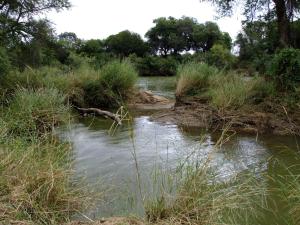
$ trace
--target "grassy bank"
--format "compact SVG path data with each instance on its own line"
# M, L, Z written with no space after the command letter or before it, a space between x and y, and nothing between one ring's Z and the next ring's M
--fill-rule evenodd
M127 97L127 93L133 86L137 78L136 73L131 64L126 62L113 62L104 67L101 71L96 71L88 67L83 67L75 71L67 72L54 68L44 68L36 70L29 68L23 72L13 72L1 78L0 140L0 224L63 224L69 221L74 213L83 210L90 199L87 193L78 185L78 181L72 180L72 167L73 157L70 144L59 141L53 131L55 127L68 124L72 119L71 115L72 105L81 106L111 106L120 104Z
M220 110L225 109L238 109L244 106L254 106L266 102L285 106L289 108L299 108L299 104L300 100L299 95L299 88L294 87L287 90L281 90L273 79L257 76L248 77L235 71L226 71L220 70L202 63L189 63L180 67L177 73L177 87L176 94L177 98L182 98L188 96L193 96L202 97L203 99L207 99L210 104Z
M52 133L53 128L58 125L68 122L70 117L70 108L64 104L65 100L64 96L54 89L37 90L37 91L22 89L18 89L8 101L6 107L2 107L1 113L0 150L0 223L7 224L59 224L68 221L73 213L83 208L85 198L83 194L75 184L70 182L72 156L69 143L61 143Z
M113 61L104 66L100 70L96 70L87 64L84 64L77 69L69 71L65 71L59 68L45 67L37 69L28 68L22 72L18 72L14 71L0 78L0 86L2 94L1 98L4 103L17 89L22 88L33 90L44 89L57 89L58 91L66 96L66 100L77 106L88 107L88 106L97 107L110 107L119 106L127 98L137 79L137 73L131 63L125 60L126 61Z
M275 98L276 89L275 84L271 81L267 81L262 77L246 77L242 74L239 74L234 71L221 71L216 68L206 65L208 64L189 63L179 68L177 76L178 78L176 94L177 98L188 96L192 96L203 97L207 99L211 105L219 109L237 109L247 104L250 105L264 100L264 98Z

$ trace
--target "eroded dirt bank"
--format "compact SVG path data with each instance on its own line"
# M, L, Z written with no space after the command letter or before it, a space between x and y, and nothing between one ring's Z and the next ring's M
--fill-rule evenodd
M292 110L278 104L270 103L265 103L253 106L254 105L245 106L237 110L218 110L212 106L204 99L192 97L176 99L176 102L163 97L154 95L151 91L138 91L130 101L130 107L144 110L154 109L158 110L152 116L152 120L160 122L167 122L174 123L181 126L195 127L204 128L213 131L227 129L241 133L260 134L289 135L300 135L300 105Z
M289 110L282 105L268 104L253 106L246 106L238 110L218 110L210 105L206 102L200 99L194 98L187 98L183 99L177 100L173 108L155 113L152 117L153 120L161 122L171 122L183 126L198 127L205 128L208 130L221 130L227 128L233 131L245 133L260 134L289 135L300 135L300 105L298 109Z

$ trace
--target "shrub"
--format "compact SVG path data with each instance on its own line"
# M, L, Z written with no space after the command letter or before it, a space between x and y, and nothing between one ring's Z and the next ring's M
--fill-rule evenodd
M7 122L9 132L14 135L29 135L27 136L35 135L39 135L52 130L53 127L69 120L69 107L65 103L65 97L61 94L55 89L42 89L34 91L24 89L20 89L16 91L13 99L11 100L9 108L5 110L4 117Z
M178 64L177 60L171 57L163 58L164 57L151 56L147 56L143 58L137 58L131 57L131 59L135 65L138 71L141 76L172 76L176 74L176 71Z
M10 62L6 52L3 48L0 47L0 77L4 76L5 75L9 72L10 68Z
M134 86L138 76L136 71L133 66L129 61L125 61L121 62L115 60L108 63L101 69L98 78L94 79L87 79L83 82L84 104L88 106L99 107L103 107L107 108L112 107L119 106L123 100L127 97L129 90Z
M134 86L137 80L138 76L138 75L134 67L129 61L126 60L122 62L117 61L113 61L109 63L102 68L100 72L100 80L102 85L109 90L111 90L114 94L119 96L121 98L127 95L129 89L130 90Z
M178 79L176 91L176 96L179 97L185 95L194 95L204 91L208 87L209 83L209 77L214 75L218 73L218 70L214 67L209 66L206 64L192 62L179 67L177 74L178 78Z
M296 86L300 83L300 50L296 49L288 48L282 50L274 56L269 70L269 74L274 80L279 88L285 90L294 90Z
M231 54L230 50L226 48L222 45L218 44L215 44L211 49L209 53L207 53L206 58L207 64L215 66L221 69L225 68L228 69L232 67L235 60L235 57Z

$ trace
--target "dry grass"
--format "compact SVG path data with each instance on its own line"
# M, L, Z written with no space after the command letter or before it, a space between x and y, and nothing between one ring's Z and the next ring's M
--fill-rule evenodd
M50 90L40 91L19 90L7 108L2 109L2 117L0 123L0 224L61 224L68 221L73 213L85 207L84 202L88 200L87 192L80 189L77 181L71 180L72 168L72 152L69 144L59 142L56 137L52 135L53 126L60 124L64 122L68 122L69 114L68 106L64 106L64 98L56 91Z

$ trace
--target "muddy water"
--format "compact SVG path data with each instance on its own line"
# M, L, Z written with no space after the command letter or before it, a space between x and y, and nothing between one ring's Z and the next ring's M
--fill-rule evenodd
M188 156L195 155L199 161L206 159L209 154L212 159L211 164L220 180L225 180L244 171L252 171L254 176L259 176L263 173L275 173L280 169L273 166L271 158L275 158L290 165L295 163L294 155L288 152L297 151L300 141L292 137L257 136L235 136L217 152L214 147L219 135L207 133L203 130L186 127L179 127L173 124L162 124L149 120L152 112L146 111L130 112L133 116L133 122L120 127L112 136L108 132L112 122L99 118L82 118L61 133L63 138L70 140L73 144L76 158L75 169L77 176L83 176L94 191L102 194L94 207L85 214L94 219L111 216L116 216L132 214L137 215L143 215L141 195L148 197L154 195L156 181L162 176L156 171L166 171L174 169ZM137 85L142 89L150 89L156 94L169 97L174 96L174 78L141 78ZM282 151L288 147L290 151Z

